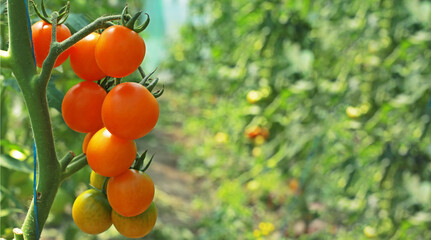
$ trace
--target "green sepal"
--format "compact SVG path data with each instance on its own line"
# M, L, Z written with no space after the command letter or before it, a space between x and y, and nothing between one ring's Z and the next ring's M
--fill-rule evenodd
M157 78L155 79L147 86L145 87L151 92L152 91L158 82L160 80Z
M160 97L164 92L164 85L162 85L162 89L160 89L154 93L151 94L156 98Z
M149 167L152 162L153 159L155 155L155 153L154 153L147 164L143 169L140 169L140 171L145 172Z
M146 13L144 14L147 15L147 19L146 20L142 25L138 26L133 29L135 32L139 33L145 30L149 24L150 20L150 16Z

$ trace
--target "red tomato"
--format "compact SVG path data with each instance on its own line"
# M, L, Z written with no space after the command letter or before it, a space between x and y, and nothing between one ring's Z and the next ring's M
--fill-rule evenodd
M137 151L136 145L133 140L124 140L113 135L105 128L103 128L95 133L88 144L87 151L87 161L92 170L101 175L107 177L112 177L120 174L127 170L131 166L135 159Z
M110 179L107 185L107 194L108 200L112 208L119 214L126 217L131 217L136 216L144 212L150 205L154 197L155 190L153 181L148 174L134 169L128 169L121 174Z
M96 132L91 132L93 133L87 133L83 141L83 143L82 147L83 153L86 153L86 150L89 142L92 137L95 133Z
M33 24L31 28L32 32L33 44L37 67L42 67L43 62L46 58L49 52L51 41L52 25L41 20ZM57 26L56 31L56 38L58 42L63 41L71 36L71 33L67 26L63 24ZM68 58L70 53L69 48L67 50L60 54L55 63L53 67L57 67L60 65Z
M101 109L106 93L104 89L94 82L85 81L77 84L71 88L69 90L63 98L62 107L62 114L65 122L70 128L78 132L88 133L97 131L103 127L103 123L101 117Z
M147 235L153 228L156 222L157 218L157 209L154 203L152 203L146 211L139 215L134 217L125 217L120 215L114 211L112 211L112 221L115 227L119 233L126 237L131 238L141 238Z
M98 66L95 59L94 53L97 41L98 41L100 34L96 33L91 33L71 47L70 52L70 63L73 70L77 76L84 80L91 81L96 81L101 79L105 77L106 75Z
M106 97L102 107L102 118L106 127L112 134L125 139L136 139L142 137L152 130L158 121L159 113L159 106L157 101L153 95L143 86L137 83L131 82L126 82L118 85L111 90Z
M119 78L127 76L134 72L141 64L146 52L146 47L143 39L139 35L139 34L128 28L120 25L117 25L106 28L102 33L96 45L95 52L96 61L101 70L108 76Z

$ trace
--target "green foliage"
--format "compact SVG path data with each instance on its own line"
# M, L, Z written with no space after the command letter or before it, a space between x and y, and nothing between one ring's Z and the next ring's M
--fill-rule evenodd
M197 234L203 239L224 239L217 229L222 229L239 239L264 238L257 228L260 222L271 221L275 226L275 231L269 234L269 240L300 235L308 239L334 238L339 239L354 238L362 234L366 226L371 226L381 238L407 239L414 235L416 239L425 239L431 232L429 225L431 215L430 198L431 157L429 131L431 98L429 34L430 30L431 4L421 1L264 1L191 1L191 22L182 30L182 39L172 46L173 59L162 68L170 69L176 91L168 116L182 124L186 148L177 148L182 156L180 163L183 168L212 181L209 188L217 188L216 201L206 208L212 215L204 219ZM244 135L245 128L256 125L265 126L271 131L268 141L248 140ZM259 99L257 103L247 103L246 96L250 90L258 91ZM299 179L299 190L295 192L285 188L290 179ZM317 221L325 222L313 233ZM238 221L241 227L229 233Z

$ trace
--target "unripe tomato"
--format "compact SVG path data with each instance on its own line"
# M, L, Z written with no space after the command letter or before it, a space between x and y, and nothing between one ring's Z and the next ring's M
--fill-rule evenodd
M91 81L96 81L101 79L105 77L106 75L98 66L94 55L96 44L99 38L100 34L96 33L91 33L84 38L79 41L71 47L70 52L70 63L73 70L77 76L84 80Z
M121 78L129 75L135 71L139 67L143 60L146 52L146 47L143 39L134 31L126 27L120 25L116 25L107 28L102 33L96 45L95 52L96 61L101 70L107 75L112 77Z
M148 174L134 169L129 169L119 175L111 178L108 183L107 190L107 194L108 200L112 208L119 214L126 217L130 217L138 215L144 212L150 205L154 197L155 190L153 181Z
M157 218L157 209L154 203L151 203L147 210L141 214L137 216L131 217L126 217L122 216L114 211L112 211L112 220L115 227L119 233L126 237L131 238L140 238L146 236L153 228L156 222Z
M370 226L366 226L363 230L364 235L368 238L375 238L377 235L376 229Z
M253 104L261 100L262 96L260 92L255 90L251 90L253 91L249 91L246 97L247 101L252 104Z
M107 177L101 175L96 173L97 172L91 171L90 178L90 185L98 189L103 190L103 186Z
M87 133L83 141L83 143L82 147L83 153L86 153L87 147L90 140L95 133L96 132L91 132L93 133Z
M106 97L102 107L102 118L106 128L113 134L121 138L128 139L137 139L144 136L152 130L158 121L159 113L159 106L157 101L155 98L145 87L138 83L130 82L126 82L118 85L111 90Z
M70 88L63 99L62 106L62 115L67 125L73 130L84 133L95 132L103 127L103 123L101 117L101 110L104 99L106 95L106 91L96 83L87 81L83 81Z
M75 201L72 208L72 216L75 223L83 232L90 234L97 234L101 233L105 231L112 225L111 214L112 210L106 198L101 191L94 189L89 189L78 196Z
M355 107L349 106L346 109L346 113L349 118L356 118L360 117L362 113L361 113L360 109Z
M41 67L49 52L51 41L52 25L42 20L33 24L31 28L33 44L36 61L36 66ZM67 26L63 24L56 26L56 38L58 42L63 41L71 36L71 33ZM53 67L57 67L60 65L68 58L70 53L69 48L67 50L60 54L55 63Z
M101 175L107 177L112 177L120 174L125 171L131 166L135 159L137 151L136 145L133 140L124 140L113 135L105 128L103 128L94 134L89 143L87 149L87 161L92 170Z

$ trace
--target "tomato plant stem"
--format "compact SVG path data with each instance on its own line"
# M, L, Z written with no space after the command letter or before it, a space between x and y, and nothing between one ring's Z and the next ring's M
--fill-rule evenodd
M55 61L60 54L75 43L92 32L107 25L105 21L110 21L120 19L121 15L103 17L99 18L73 35L72 37L60 43L56 42L56 28L53 27L52 35L53 37L50 51L43 65L40 76L37 75L35 62L33 53L29 21L24 21L27 19L26 8L26 1L7 1L9 33L9 41L10 45L8 51L0 51L0 58L2 66L11 69L17 81L24 99L28 112L32 129L33 136L36 146L38 171L37 178L38 183L36 188L37 194L38 224L41 232L47 219L56 194L63 180L76 172L87 164L85 155L75 159L68 156L63 160L64 173L56 155L52 128L47 101L47 86ZM32 201L21 229L23 234L14 236L17 239L37 239L36 232L36 221L34 209L34 201ZM55 16L59 13L53 13L54 27L56 24Z

